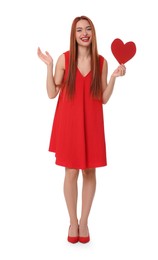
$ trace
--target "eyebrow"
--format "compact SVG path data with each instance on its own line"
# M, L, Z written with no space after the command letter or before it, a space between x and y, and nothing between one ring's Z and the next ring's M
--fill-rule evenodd
M76 29L83 29L83 27L76 27ZM84 27L87 29L87 28L91 28L90 24L89 26Z

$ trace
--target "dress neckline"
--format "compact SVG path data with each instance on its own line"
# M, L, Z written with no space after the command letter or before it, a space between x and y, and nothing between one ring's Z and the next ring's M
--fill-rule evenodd
M77 68L77 69L82 77L85 78L91 73L91 70L85 75L82 74L78 67Z

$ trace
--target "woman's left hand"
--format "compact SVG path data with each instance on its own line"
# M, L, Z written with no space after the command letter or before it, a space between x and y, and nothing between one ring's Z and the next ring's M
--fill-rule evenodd
M117 69L113 72L112 76L115 77L124 76L126 72L126 68L124 64L120 64L122 65L119 65Z

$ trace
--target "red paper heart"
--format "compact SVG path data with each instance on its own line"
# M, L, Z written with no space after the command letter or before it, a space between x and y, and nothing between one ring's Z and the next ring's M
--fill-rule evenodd
M117 38L117 39L114 40L111 45L111 49L114 56L119 63L120 64L124 64L128 61L135 55L136 51L136 47L135 43L131 41L124 44L123 41Z

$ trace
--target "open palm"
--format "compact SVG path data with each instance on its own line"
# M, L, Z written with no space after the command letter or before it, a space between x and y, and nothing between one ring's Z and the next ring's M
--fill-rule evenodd
M49 65L53 64L53 60L50 54L46 51L45 54L43 53L39 47L38 46L37 53L38 57L47 65Z

